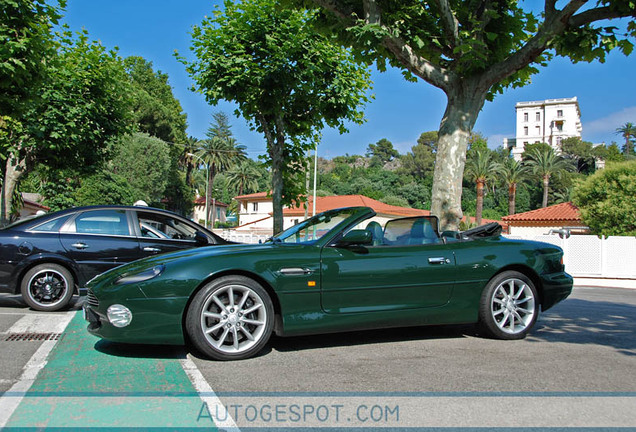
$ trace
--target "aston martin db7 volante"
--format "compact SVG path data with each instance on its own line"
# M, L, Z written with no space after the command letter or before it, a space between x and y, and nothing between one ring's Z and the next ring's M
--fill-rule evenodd
M88 283L88 296L84 311L90 332L107 340L130 343L183 344L189 341L204 355L217 360L243 359L255 355L265 346L272 332L284 336L432 324L478 323L481 334L502 339L521 339L531 330L541 310L546 310L567 297L572 290L572 278L564 271L562 249L550 244L502 238L497 224L462 232L438 232L437 217L412 217L388 220L365 206L326 211L300 223L259 245L232 245L201 248L159 255L122 266L98 276Z

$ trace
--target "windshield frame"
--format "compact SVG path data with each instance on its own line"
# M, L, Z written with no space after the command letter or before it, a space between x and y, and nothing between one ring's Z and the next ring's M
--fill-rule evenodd
M275 244L300 245L317 245L327 244L335 237L350 226L356 223L361 219L371 217L376 214L373 210L367 207L346 207L326 211L318 214L299 223L289 228L274 236L270 237L267 241ZM334 226L327 232L319 238L307 241L285 243L285 239L292 237L301 231L322 222L328 217L332 218L345 213L349 215Z

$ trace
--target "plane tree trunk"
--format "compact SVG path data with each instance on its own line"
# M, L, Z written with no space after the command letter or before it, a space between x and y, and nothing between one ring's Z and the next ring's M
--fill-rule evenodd
M27 169L26 158L17 156L13 153L8 153L4 168L4 175L1 188L0 201L0 226L3 226L7 224L11 221L11 212L13 201L13 197L20 177L25 174ZM18 155L19 155L23 152L17 151Z
M434 175L431 212L440 218L440 226L442 230L457 230L463 215L461 207L462 182L466 159L466 153L470 135L478 115L484 103L488 87L467 80L463 80L449 86L446 90L448 98L447 107L440 125L438 136L438 145Z

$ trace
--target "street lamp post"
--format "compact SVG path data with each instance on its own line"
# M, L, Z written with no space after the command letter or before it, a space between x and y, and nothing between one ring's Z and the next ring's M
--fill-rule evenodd
M208 224L209 210L209 165L204 159L197 155L192 153L188 153L187 152L188 156L194 157L198 159L205 165L206 169L206 180L205 203L205 210L204 223L206 228L209 228Z

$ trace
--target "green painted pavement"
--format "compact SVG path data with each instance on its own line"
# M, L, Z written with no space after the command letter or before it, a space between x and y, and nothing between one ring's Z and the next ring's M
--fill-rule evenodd
M147 428L160 427L216 429L210 419L201 417L203 403L185 372L179 360L185 357L181 349L169 347L128 346L106 342L88 333L81 312L78 311L48 357L46 367L41 370L32 386L6 425L7 429L36 428L73 428L128 427Z

